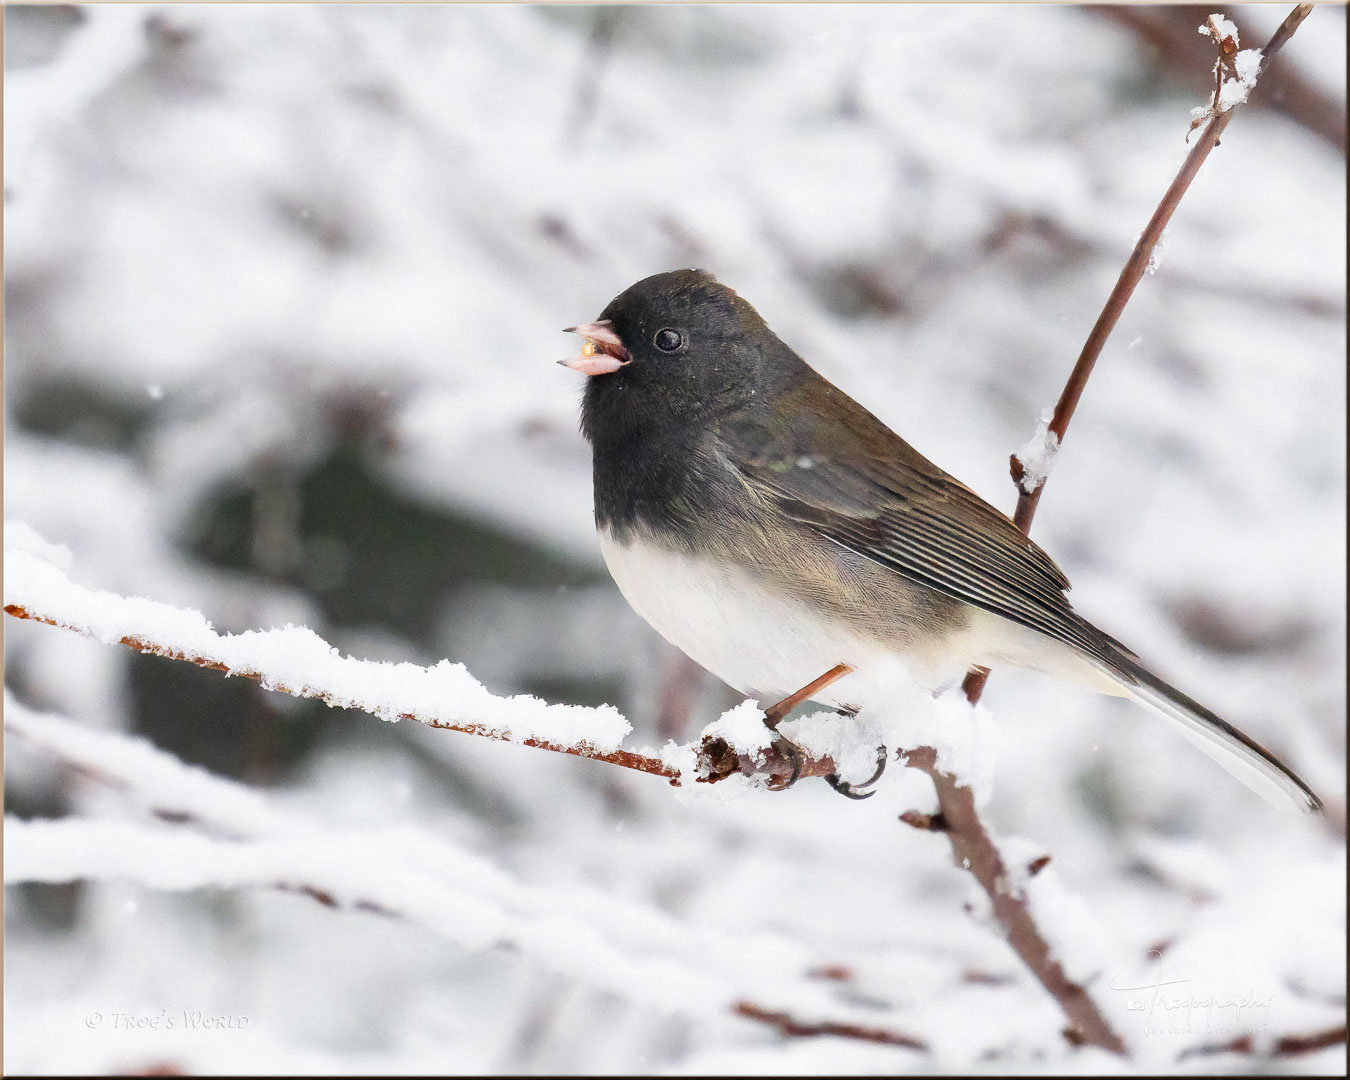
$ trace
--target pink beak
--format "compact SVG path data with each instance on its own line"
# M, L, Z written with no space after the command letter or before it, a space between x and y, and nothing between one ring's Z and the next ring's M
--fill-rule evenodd
M557 362L561 365L589 376L613 373L631 362L629 354L608 320L566 328L566 332L576 333L585 340L581 355Z

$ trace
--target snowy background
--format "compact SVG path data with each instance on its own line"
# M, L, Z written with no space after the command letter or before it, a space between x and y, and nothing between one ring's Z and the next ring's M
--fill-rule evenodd
M200 611L223 631L303 624L356 658L464 665L493 692L620 708L639 747L690 737L738 698L682 661L628 610L603 569L590 525L590 455L575 425L580 378L555 366L574 346L562 333L649 272L699 265L739 290L798 351L947 469L1010 512L1007 460L1053 401L1132 244L1184 155L1190 108L1204 103L1210 60L1182 61L1204 13L1160 33L1118 13L1056 8L106 7L5 8L5 532L66 547L75 582ZM854 804L809 781L784 794L683 795L651 776L273 695L246 681L6 618L5 1069L9 1072L1091 1071L1120 1065L1064 1042L1060 1012L1009 951L943 839L898 824L900 811L933 806L925 778L894 767L874 799ZM1061 953L1147 1070L1341 1070L1345 1045L1269 1061L1276 1040L1345 1024L1345 9L1318 7L1233 123L1169 227L1160 271L1143 281L1088 387L1033 530L1073 580L1079 609L1291 763L1329 802L1325 821L1280 816L1139 708L1003 670L990 679L999 768L988 820L1018 851L1055 857L1038 880ZM792 1037L730 1010L741 999L804 1021L860 1024L916 1038L926 1050L834 1037ZM1242 7L1243 46L1261 45L1287 8ZM1158 982L1202 1007L1165 1008L1146 988ZM1208 1053L1246 1033L1257 1054Z

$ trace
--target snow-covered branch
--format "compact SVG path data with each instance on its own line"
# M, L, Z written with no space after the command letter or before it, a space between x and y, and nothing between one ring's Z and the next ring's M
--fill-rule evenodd
M359 709L387 721L410 721L532 747L592 758L674 779L678 773L659 759L618 749L631 727L618 710L549 703L528 695L501 697L490 693L461 665L445 661L428 668L406 663L383 663L344 657L308 628L295 626L236 634L219 634L200 613L138 597L132 598L86 588L70 580L63 567L35 544L15 544L5 549L4 609L9 615L67 628L102 641L255 680L269 690L323 701L330 706ZM27 536L31 531L16 527L11 535Z

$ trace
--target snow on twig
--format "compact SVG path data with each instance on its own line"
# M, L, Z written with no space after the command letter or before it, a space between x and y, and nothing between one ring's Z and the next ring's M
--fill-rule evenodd
M295 626L236 634L219 634L200 613L143 598L129 598L75 584L58 564L27 545L11 547L6 536L4 602L8 614L68 628L100 640L254 679L270 690L322 700L331 706L360 709L387 721L409 720L496 739L590 757L610 757L625 765L619 745L632 728L616 708L551 704L529 695L502 697L491 694L460 665L444 661L428 668L406 663L384 663L343 657L309 628ZM660 762L644 758L649 771L670 775Z
M1059 437L1048 428L1053 413L1046 411L1039 419L1036 430L1030 439L1013 454L1010 464L1014 480L1023 494L1030 494L1046 482L1053 468L1059 449Z
M443 661L429 668L406 663L384 663L343 657L309 628L295 627L220 635L200 613L147 599L86 588L70 580L68 552L43 540L33 529L12 522L6 534L4 611L14 617L57 626L109 643L251 679L273 691L320 700L334 707L356 708L388 721L415 721L430 726L561 753L572 754L663 777L678 787L685 776L704 782L757 773L770 778L791 773L792 763L777 754L760 755L758 747L714 736L723 721L714 721L695 744L668 743L659 757L618 748L632 727L617 710L551 703L524 694L504 699L489 692L460 664ZM838 771L832 755L824 752L811 755L802 765L801 776L822 776ZM728 712L728 718L741 715L744 704ZM713 763L713 751L725 758L721 764Z

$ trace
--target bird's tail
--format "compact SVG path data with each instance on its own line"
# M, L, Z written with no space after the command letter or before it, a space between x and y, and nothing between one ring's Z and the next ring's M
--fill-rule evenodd
M1318 812L1323 809L1322 802L1306 783L1269 751L1242 732L1194 700L1163 681L1143 666L1126 650L1112 648L1110 674L1137 700L1178 724L1182 734L1234 776L1273 805L1306 813Z

